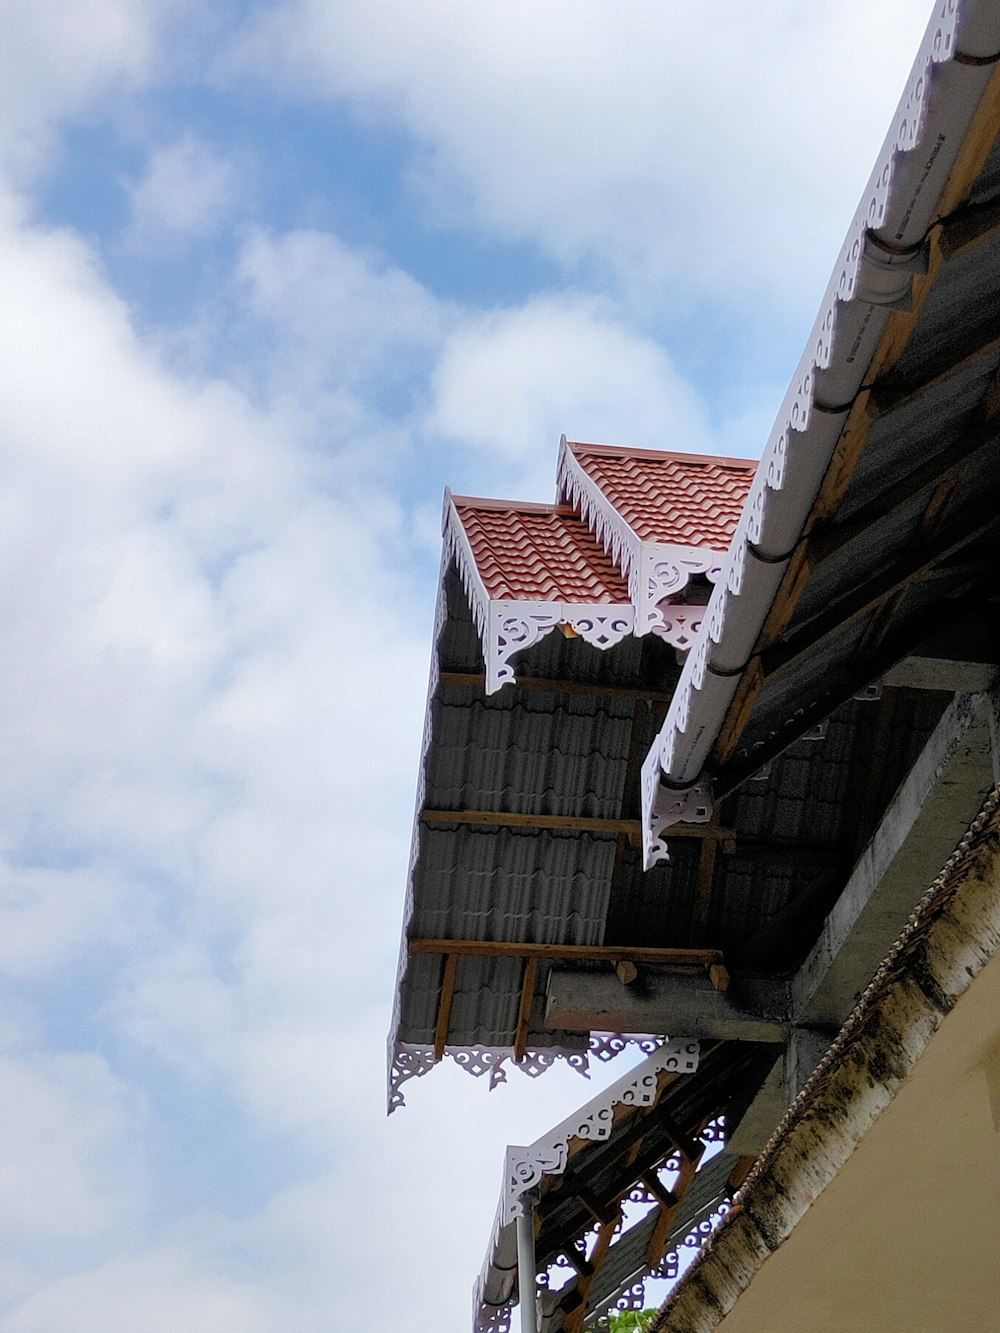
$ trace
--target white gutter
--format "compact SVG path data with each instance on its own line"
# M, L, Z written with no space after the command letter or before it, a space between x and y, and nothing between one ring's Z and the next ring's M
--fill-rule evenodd
M807 346L777 418L697 640L685 664L664 724L644 763L642 777L644 863L647 869L668 857L663 832L679 820L707 820L712 814L710 787L703 770L778 589L850 411L893 310L909 308L913 273L926 271L925 236L1000 51L1000 7L992 0L944 0L937 4L881 152L849 231Z

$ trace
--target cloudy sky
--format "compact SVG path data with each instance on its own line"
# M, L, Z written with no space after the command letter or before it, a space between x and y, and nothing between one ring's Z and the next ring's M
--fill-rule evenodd
M927 0L717 0L683 6L671 0L256 0L7 0L0 10L0 411L3 632L0 677L0 1333L317 1333L390 1321L398 1333L464 1328L495 1205L504 1143L529 1141L595 1091L569 1072L495 1091L447 1066L408 1088L407 1109L385 1120L384 1068L435 591L441 490L550 499L558 436L755 456L762 447L927 19Z

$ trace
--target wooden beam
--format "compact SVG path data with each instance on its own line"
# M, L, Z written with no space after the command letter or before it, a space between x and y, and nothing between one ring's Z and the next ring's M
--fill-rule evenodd
M730 1190L735 1192L741 1188L757 1160L756 1156L752 1154L740 1156L727 1179L727 1185Z
M943 258L946 262L983 241L994 237L1000 230L1000 201L991 200L983 204L968 206L960 210L958 214L941 224L940 244Z
M641 824L639 820L611 819L592 817L478 810L455 810L425 809L420 812L421 821L428 824L470 824L494 827L515 827L615 834L624 834L637 843L641 838ZM701 839L714 838L729 840L735 837L735 831L706 824L693 823L672 825L668 837Z
M612 973L553 967L548 980L545 1022L547 1028L577 1032L617 1032L625 1035L659 1033L673 1037L784 1044L787 1037L788 982L781 980L754 981L742 976L738 1000L715 989L707 977L649 969L642 987L622 987Z
M868 684L882 678L925 640L926 624L913 623L904 627L906 632L887 637L873 656L865 659L853 658L836 685L797 714L789 725L778 727L763 744L754 747L753 757L740 761L735 758L716 776L715 785L716 800L722 800L756 772L762 764L773 761L812 727L821 722ZM948 590L955 601L955 615L944 620L939 626L940 631L969 610L960 600L973 584L971 575L961 587ZM850 849L845 847L840 854L841 861Z
M530 1016L538 965L538 957L528 957L525 964L514 1044L514 1060L519 1063L525 1059Z
M597 1274L607 1256L614 1238L619 1214L614 1219L600 1226L589 1260L592 1271L588 1275L578 1277L575 1284L576 1290L575 1295L580 1298L580 1303L563 1317L563 1328L566 1333L581 1333L582 1325L588 1310L590 1289Z
M652 703L668 704L671 697L670 692L653 690L642 687L628 687L601 683L539 677L527 677L517 676L515 683L516 688L564 694L572 694L596 697L614 697ZM485 673L467 673L440 671L438 679L443 684L485 688Z
M995 318L982 327L970 331L948 343L946 352L923 367L920 379L908 381L898 385L877 388L873 396L877 411L882 415L908 403L986 356L995 355L1000 348L1000 328Z
M576 1245L570 1244L565 1247L562 1252L570 1264L581 1278L587 1278L592 1275L593 1269L586 1257Z
M620 982L624 985L630 985L634 983L638 976L638 969L634 962L627 960L620 960L615 963L615 972Z
M687 1158L683 1158L681 1164L680 1170L670 1196L673 1202L667 1203L661 1200L660 1211L647 1247L645 1257L650 1268L655 1268L661 1262L680 1206L695 1176L698 1163Z
M568 1167L563 1174L564 1189L577 1198L594 1220L601 1225L617 1220L618 1208L613 1204L603 1204L594 1192L577 1174L572 1167Z
M730 985L730 977L727 969L724 964L718 963L709 966L708 970L709 978L714 989L721 993L726 993Z
M641 1182L663 1208L674 1208L679 1201L678 1195L673 1191L664 1187L653 1171L643 1173L640 1177Z
M617 945L601 946L548 944L503 941L459 940L443 938L410 938L407 950L412 954L442 953L451 956L502 957L573 962L607 962L613 964L620 961L706 969L725 962L722 951L708 948L671 948Z
M707 932L711 902L718 843L713 840L706 840L702 845L700 853L692 923L692 938L697 941L704 939Z
M447 1041L451 1011L453 1001L458 958L457 953L449 953L446 955L440 994L434 1039L434 1059L439 1062L443 1056Z
M904 509L921 492L949 481L953 484L958 480L962 470L980 450L996 447L996 428L981 426L966 432L950 446L894 481L890 493L882 494L860 508L846 522L813 531L808 543L811 564L819 564L869 533L878 525Z
M794 635L761 654L761 667L767 680L791 666L833 634L907 586L987 532L998 520L996 497L989 496L973 507L963 519L961 535L952 535L932 545L916 545L897 560L881 570L872 581L855 589L812 618Z
M656 1119L658 1126L665 1129L671 1140L680 1152L683 1159L696 1164L704 1151L704 1145L697 1137L691 1138L678 1127L675 1121L662 1110L658 1110Z

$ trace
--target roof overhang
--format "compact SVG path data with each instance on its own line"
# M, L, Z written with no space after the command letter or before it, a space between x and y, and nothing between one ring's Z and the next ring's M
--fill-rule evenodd
M1000 10L983 0L936 8L884 147L847 236L809 342L773 429L744 512L659 736L644 763L642 788L646 865L666 856L665 830L679 817L691 818L685 794L697 784L702 807L710 784L725 793L940 626L943 609L978 577L960 566L970 549L979 560L997 525L996 471L983 458L996 459L995 384L1000 348L993 324L1000 291L1000 256L990 174L983 205L975 194L1000 128L994 68L1000 45ZM983 327L969 329L975 309L983 310Z

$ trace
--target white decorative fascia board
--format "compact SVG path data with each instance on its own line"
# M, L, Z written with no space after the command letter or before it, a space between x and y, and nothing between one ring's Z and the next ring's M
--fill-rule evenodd
M635 634L640 637L664 626L664 603L681 592L693 576L702 575L714 582L721 569L724 553L713 548L641 540L635 532L577 460L566 439L562 435L557 472L557 493L577 509L595 537L626 578L636 615Z
M453 560L469 601L471 612L485 649L489 628L489 616L490 598L479 572L473 551L450 491L446 491L443 518L443 561L445 568Z
M777 418L713 592L697 640L686 661L659 734L642 769L642 808L644 863L647 869L667 856L662 834L671 822L689 818L660 784L660 774L677 785L695 747L690 737L698 736L700 750L711 746L733 693L714 688L711 700L703 695L709 661L722 660L732 681L766 617L773 591L761 597L771 574L780 573L796 541L891 310L905 300L918 263L914 260L962 135L949 121L937 136L931 153L905 158L924 138L934 66L953 60L959 9L955 0L941 0L927 30L867 190L855 214L804 353ZM968 123L982 93L975 79L988 77L971 62L965 68L970 81ZM961 120L954 108L941 113ZM823 374L824 402L817 392ZM886 268L893 270L892 283L886 283ZM699 714L689 735L693 709Z
M523 1213L522 1199L541 1183L543 1176L563 1174L568 1163L570 1143L574 1140L603 1141L610 1137L613 1129L615 1108L621 1106L637 1108L654 1106L661 1089L661 1076L670 1073L692 1074L698 1069L700 1047L697 1040L666 1040L639 1065L530 1146L510 1146L506 1152L501 1217L504 1226Z
M683 604L662 606L661 623L653 628L653 633L679 651L685 653L690 649L698 634L707 609L707 605Z
M431 658L418 772L402 927L392 1014L388 1042L387 1076L388 1084L388 1110L390 1114L398 1103L394 1101L398 1085L395 1081L394 1066L394 1053L398 1047L398 1033L401 1019L400 1002L402 984L409 957L407 941L414 908L413 889L415 868L419 857L421 835L423 826L419 813L424 807L426 783L425 765L432 737L433 719L432 701L438 684L440 669L438 647L441 633L447 620L447 605L445 578L449 563L447 554L443 554L440 572L432 637Z
M639 566L641 542L638 536L579 463L569 446L564 434L560 440L557 468L557 496L577 509L599 543L628 580L631 593L633 570Z
M705 775L689 788L675 789L664 787L661 783L661 767L654 749L647 756L642 766L641 781L643 816L642 825L644 864L647 869L669 861L668 839L670 827L677 823L705 823L711 819L714 807L710 781Z
M490 695L516 678L510 659L518 652L528 648L560 625L567 625L585 641L602 650L612 647L634 631L635 616L632 604L580 603L510 599L491 599L479 573L472 548L454 502L449 493L445 499L444 542L445 562L453 560L467 594L482 644L485 664L485 692Z
M664 1040L656 1036L624 1035L613 1033L591 1033L586 1045L563 1047L557 1045L528 1049L521 1061L516 1060L511 1046L446 1046L443 1054L472 1076L480 1077L488 1073L490 1091L507 1081L507 1070L512 1067L533 1079L560 1060L583 1077L589 1077L591 1059L606 1062L631 1046L647 1053L659 1050ZM438 1063L432 1044L406 1042L398 1039L398 1002L399 990L397 981L397 1008L388 1042L388 1114L405 1104L401 1089L406 1082L424 1075ZM402 956L406 957L404 936Z
M565 1048L557 1046L526 1050L523 1060L515 1061L512 1047L470 1046L448 1045L442 1053L473 1077L480 1077L488 1073L490 1091L507 1081L507 1068L510 1064L529 1077L537 1077L559 1059L584 1077L589 1077L588 1049L581 1047ZM411 1079L421 1077L440 1062L431 1043L411 1043L396 1040L389 1044L389 1114L404 1104L401 1087Z
M702 575L712 583L719 577L725 553L707 548L660 543L642 542L634 575L629 576L630 594L636 607L637 635L656 632L665 626L667 618L674 610L670 599L679 595L693 576Z
M578 604L508 600L498 600L489 602L488 631L483 643L485 666L485 693L491 694L516 678L511 660L514 654L528 648L559 625L566 625L592 646L606 651L634 631L634 611L632 605L614 604Z

